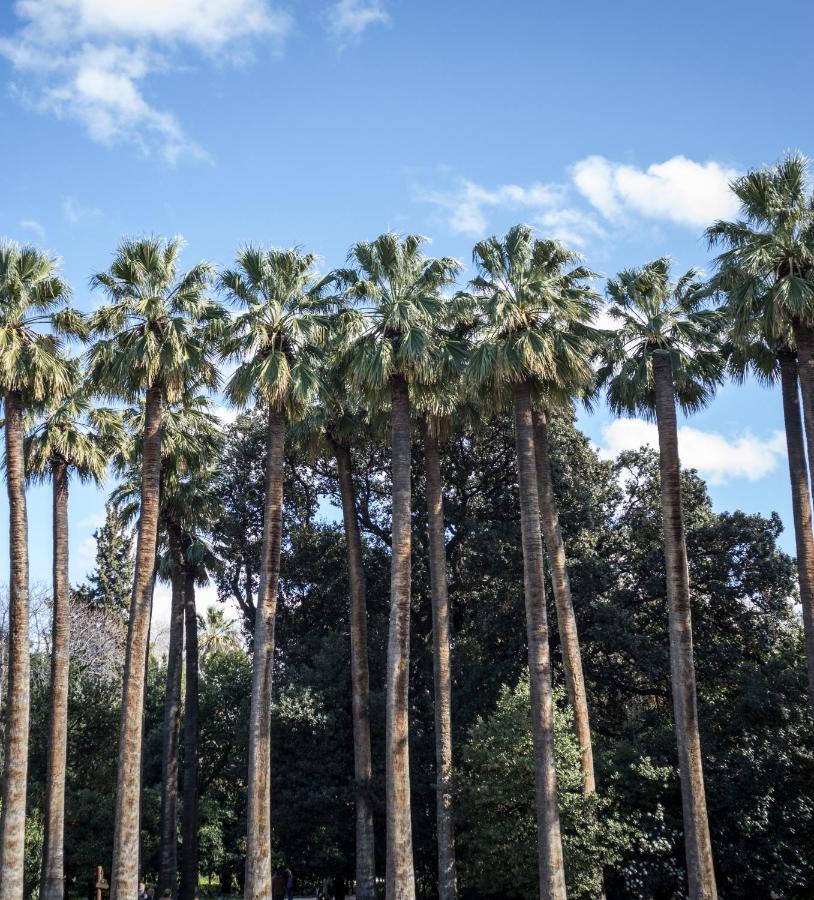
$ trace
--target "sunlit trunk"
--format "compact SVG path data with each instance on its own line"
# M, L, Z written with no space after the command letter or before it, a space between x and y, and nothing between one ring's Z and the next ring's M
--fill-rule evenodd
M541 900L563 900L566 896L565 876L558 806L552 682L544 585L542 543L533 422L528 384L519 384L514 388L513 399L524 572L524 583L535 778L536 814L538 830L538 857L539 891Z
M29 629L29 583L28 538L23 445L24 430L21 397L18 392L8 392L5 397L5 440L6 474L9 508L9 533L10 549L8 671L5 719L4 764L0 834L0 900L21 900L23 894L24 860L30 688Z
M661 491L667 590L672 691L678 751L689 893L691 900L715 900L717 894L705 794L696 694L689 577L681 495L680 467L671 355L666 351L655 351L652 356L660 461Z
M534 427L537 475L542 527L550 567L567 693L573 711L574 729L581 752L581 764L583 775L583 790L586 794L595 792L595 781L590 723L578 632L572 597L564 544L559 523L558 507L553 487L547 420L545 412L540 409L534 411Z
M356 900L375 900L375 855L372 798L371 794L372 770L369 707L369 688L366 584L362 560L362 545L356 511L350 449L332 440L337 466L346 542L350 595L351 666L354 757L354 769L356 788Z
M437 436L426 417L422 422L426 481L426 498L428 514L428 534L433 626L434 715L436 762L436 820L438 867L438 900L454 900L457 894L452 785L451 668L450 655L450 613L448 591L444 517L440 459Z
M415 882L411 824L408 709L409 693L411 576L411 447L410 406L407 381L401 374L391 377L392 455L392 540L390 612L387 654L386 717L386 817L387 823L386 900L415 900Z
M110 882L110 900L130 900L137 895L139 870L141 780L141 766L145 677L152 603L160 499L162 398L158 388L152 387L146 393L141 482L141 496L134 579L126 653L120 726L112 872Z
M70 649L70 587L68 565L68 468L64 460L55 458L51 466L53 505L53 589L51 685L44 813L44 836L40 888L40 900L62 900L64 893L64 824Z
M247 850L244 892L245 900L267 900L271 895L272 864L271 845L271 801L270 778L271 754L271 709L276 607L280 566L283 500L284 452L286 421L282 411L274 409L269 411L267 433L266 494L264 514L262 557L255 623L249 739L248 805L247 812Z

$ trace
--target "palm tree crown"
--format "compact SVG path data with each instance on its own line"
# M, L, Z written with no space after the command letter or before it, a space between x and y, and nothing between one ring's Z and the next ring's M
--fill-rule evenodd
M425 257L421 249L427 239L419 235L409 235L403 238L393 233L384 233L371 242L361 242L352 247L348 259L356 267L342 270L336 275L345 283L347 296L355 305L339 314L346 336L345 345L339 355L339 364L355 388L365 395L375 395L385 391L392 375L401 374L410 382L419 382L432 379L435 365L434 340L438 324L447 317L447 306L441 292L453 283L462 265L451 256L437 259Z
M686 414L703 407L711 398L723 375L725 361L718 342L723 321L720 312L707 308L711 288L701 280L697 270L689 270L674 283L670 280L670 260L661 258L640 267L626 270L608 283L609 315L620 324L605 349L605 361L599 372L599 383L608 385L608 402L614 412L654 418L655 400L652 354L657 351L667 351L671 359L676 401Z
M122 241L109 271L92 276L91 285L104 291L111 301L90 315L89 326L95 342L88 352L89 377L101 394L134 401L145 388L159 388L165 400L173 400L183 393L192 376L210 388L216 387L219 379L213 361L212 342L221 332L225 316L224 310L207 296L214 269L203 261L179 276L178 257L183 245L181 240L146 237Z
M319 347L327 335L328 315L334 303L329 290L333 283L333 276L319 277L315 271L316 255L295 249L264 249L250 245L239 251L236 268L222 273L220 284L231 300L244 308L231 322L223 347L223 356L241 361L225 388L228 398L237 405L245 406L252 394L295 419L302 415L318 386Z
M789 155L774 167L750 172L734 181L730 187L741 202L741 217L734 222L718 221L707 229L706 236L711 246L722 246L726 248L717 258L718 271L714 285L725 291L736 334L749 329L755 320L760 320L769 338L783 337L790 323L798 321L814 322L814 203L808 179L809 162L801 155Z
M64 305L71 293L68 285L56 271L58 260L31 246L22 247L14 242L2 240L0 244L0 386L3 391L21 392L26 403L43 401L51 397L65 395L71 387L71 373L61 352L62 343L57 334L63 333L74 334L82 332L82 320L79 314ZM43 334L38 329L49 326L53 329L53 333Z
M597 337L590 324L597 311L598 299L588 282L595 274L579 263L579 256L556 241L536 238L528 225L517 225L503 239L492 237L478 243L472 252L479 274L469 285L479 305L480 319L476 346L470 358L469 377L474 384L488 386L499 401L507 386L527 382L550 395L561 393L568 397L591 380L590 354L585 351L585 343Z

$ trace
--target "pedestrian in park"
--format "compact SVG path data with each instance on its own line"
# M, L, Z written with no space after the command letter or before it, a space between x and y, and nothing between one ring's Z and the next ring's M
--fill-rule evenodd
M137 900L148 900L148 895L146 891L145 885L142 881L138 885L138 893Z
M286 889L287 883L286 878L283 874L280 869L275 869L272 879L272 896L273 900L284 900L286 893Z
M334 896L334 889L332 880L330 876L326 876L323 881L320 891L318 895L322 900L331 900Z
M295 878L291 869L289 867L286 871L286 896L287 900L293 900L296 884Z

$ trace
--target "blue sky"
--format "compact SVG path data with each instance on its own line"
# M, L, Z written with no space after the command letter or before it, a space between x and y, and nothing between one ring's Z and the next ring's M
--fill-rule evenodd
M106 267L121 236L140 233L182 234L188 243L184 259L229 263L242 241L302 245L321 254L326 269L343 262L349 244L389 229L429 234L433 253L456 255L469 264L473 240L525 220L582 250L593 269L606 274L669 253L679 268L710 266L701 234L707 221L736 212L725 185L737 172L775 161L787 148L812 152L814 126L805 111L811 78L809 43L814 10L802 2L787 4L781 17L755 2L671 3L434 2L394 0L316 0L282 5L263 0L21 0L0 5L0 154L4 176L0 193L0 234L40 244L60 256L80 309L98 302L87 290L88 275ZM791 524L779 395L751 385L727 386L681 437L683 460L708 476L716 507L778 512ZM79 486L74 489L72 578L80 581L92 558L91 534L100 517L104 495ZM30 491L32 577L47 580L51 566L48 490ZM640 422L616 422L601 409L580 422L592 439L610 451L637 444L650 435ZM0 540L0 565L5 572L5 541Z

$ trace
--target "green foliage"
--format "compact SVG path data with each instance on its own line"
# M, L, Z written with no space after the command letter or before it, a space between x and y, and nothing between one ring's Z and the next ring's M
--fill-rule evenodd
M528 679L526 672L514 687L502 686L493 712L477 718L462 748L460 768L456 778L458 832L462 854L460 864L462 895L472 897L526 898L536 895L538 889L536 823L534 797L534 760ZM615 866L631 843L630 828L613 816L609 802L599 796L586 797L581 790L580 751L572 732L572 716L564 705L562 691L557 694L554 718L559 802L568 892L571 897L596 897L599 887L598 874L604 866Z

